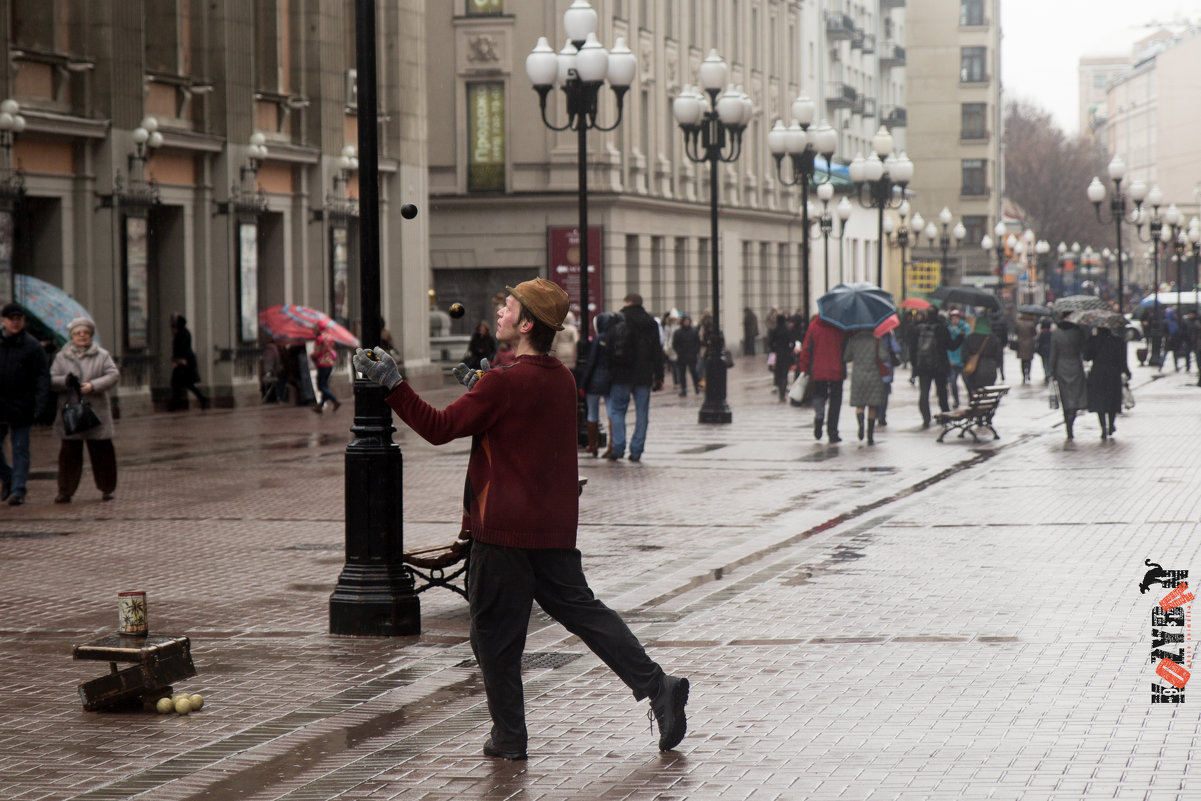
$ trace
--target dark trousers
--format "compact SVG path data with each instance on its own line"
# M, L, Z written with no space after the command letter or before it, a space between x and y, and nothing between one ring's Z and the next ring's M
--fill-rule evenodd
M931 383L935 385L940 411L945 412L949 411L947 377L946 375L919 375L919 408L924 425L928 425L931 421L931 412L929 400L929 394Z
M582 571L580 551L573 549L519 549L476 542L472 544L469 571L470 634L472 647L483 674L488 705L493 724L491 735L494 745L505 750L525 750L526 738L521 662L533 601L574 635L578 636L632 691L637 701L647 697L663 676L662 668L648 657L642 645L618 614L595 598Z
M320 399L318 405L322 406L327 400L333 403L338 403L338 400L330 390L328 384L333 371L333 366L328 367L316 367L318 391Z
M843 392L843 381L815 381L813 392L813 406L816 418L820 420L825 419L827 432L832 435L837 435Z
M186 402L187 392L191 391L201 402L202 406L207 406L208 400L199 389L196 384L194 371L185 365L178 365L173 369L171 378L172 394L169 406L172 410L182 408Z
M676 374L676 381L680 388L679 392L682 396L687 394L688 376L691 375L694 390L699 394L700 390L700 380L699 361L697 357L693 356L692 358L678 358L673 366Z
M79 440L63 439L60 446L58 476L58 496L66 498L72 497L80 484L83 466L83 450L86 443L96 486L102 493L113 493L117 484L117 467L114 447L111 439L97 439Z

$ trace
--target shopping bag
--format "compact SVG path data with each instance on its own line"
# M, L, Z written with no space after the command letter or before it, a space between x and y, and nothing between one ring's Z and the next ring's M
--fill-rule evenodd
M1053 379L1050 383L1050 392L1048 397L1049 409L1059 409L1061 406L1061 402L1058 382Z
M1135 404L1135 398L1128 384L1124 382L1122 392L1122 408L1126 410L1134 408Z
M801 373L793 383L790 388L789 393L790 400L796 403L803 403L810 381L810 376L806 373Z

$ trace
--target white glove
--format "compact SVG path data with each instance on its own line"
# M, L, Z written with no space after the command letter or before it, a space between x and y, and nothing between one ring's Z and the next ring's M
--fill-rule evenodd
M375 382L389 390L394 389L403 380L392 357L382 347L376 347L369 350L357 349L352 359L355 369L362 374L364 378Z
M481 360L481 369L475 370L468 368L465 363L461 363L452 369L452 373L461 384L463 384L469 391L473 388L475 384L490 367L489 359L485 358Z

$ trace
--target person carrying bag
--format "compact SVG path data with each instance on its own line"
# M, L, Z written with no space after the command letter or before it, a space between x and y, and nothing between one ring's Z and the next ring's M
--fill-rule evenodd
M69 324L70 341L56 356L50 370L51 389L59 393L59 411L53 427L54 436L60 440L57 503L70 503L82 477L84 446L86 442L95 482L105 501L113 499L117 481L117 465L112 441L114 430L108 393L117 386L120 376L118 369L110 354L94 341L95 324L82 316Z

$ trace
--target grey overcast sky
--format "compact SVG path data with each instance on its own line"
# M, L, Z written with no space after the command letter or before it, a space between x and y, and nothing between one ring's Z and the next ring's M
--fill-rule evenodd
M1027 99L1051 112L1058 124L1069 133L1077 133L1077 63L1081 55L1123 51L1121 44L1132 42L1152 22L1168 23L1185 17L1201 21L1201 0L1000 0L1002 33L1002 78L1006 99Z

